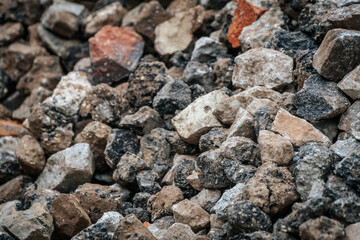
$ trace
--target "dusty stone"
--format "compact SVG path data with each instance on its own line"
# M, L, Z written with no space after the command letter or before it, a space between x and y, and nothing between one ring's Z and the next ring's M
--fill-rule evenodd
M190 199L190 201L195 203L208 212L210 212L211 208L215 205L220 198L221 197L221 193L219 190L215 190L203 189L202 191Z
M78 233L84 228L88 227L91 223L91 222L89 217L81 206L78 200L75 196L67 194L61 194L54 200L51 207L50 212L54 220L55 232L64 237L72 237Z
M171 185L169 186L164 186L161 191L156 194L151 196L148 201L147 206L147 210L151 213L151 217L152 221L154 221L159 218L172 214L172 206L182 200L183 200L183 195L181 191L178 187Z
M113 174L113 179L118 183L122 185L125 185L133 183L136 181L136 174L141 171L147 168L148 168L144 160L136 156L136 155L132 153L126 152L120 159L119 163L117 164L116 169Z
M202 37L196 41L194 49L191 56L191 61L207 62L208 61L214 59L223 55L226 55L227 51L227 49L225 45L209 37Z
M182 223L174 223L171 227L167 229L167 231L161 236L163 237L159 239L165 240L186 239L191 240L195 240L199 239L195 233L192 230L190 226Z
M121 220L114 234L114 240L119 240L133 238L143 239L154 240L156 239L151 233L141 222L135 215L131 214L121 219Z
M40 145L36 140L35 138L29 135L25 135L27 136L22 137L20 142L18 146L16 148L16 156L19 162L20 166L24 171L27 174L32 175L36 175L40 174L45 166L45 162L46 163L44 154L43 150Z
M337 163L335 167L334 173L339 176L344 178L345 179L345 183L352 187L360 193L360 183L359 179L360 159L360 155L353 154L348 157L344 158L341 162Z
M354 100L360 99L360 77L359 79L360 71L360 65L350 72L339 82L337 86L350 97Z
M360 140L360 125L359 115L358 117L360 110L360 101L355 101L348 109L345 113L342 114L338 127L339 129L347 132L351 132L352 135L358 140Z
M349 225L345 228L346 236L348 240L356 240L358 237L360 233L359 228L360 230L359 226L360 228L360 223L355 223L350 225Z
M253 138L255 137L254 126L254 119L252 115L246 110L242 108L239 108L238 113L237 111L236 117L228 132L228 138L238 136L249 138Z
M216 86L215 85L215 81L211 66L206 63L207 62L203 63L196 61L191 61L186 65L186 69L185 67L182 77L182 80L187 84L191 86L195 85L193 84L198 84L206 90L206 92L210 92L214 90Z
M235 66L233 74L232 83L235 88L245 89L256 86L264 86L268 88L280 88L293 82L292 81L293 59L290 57L278 51L264 48L260 48L256 49L252 49L242 54L235 58Z
M29 209L25 211L19 211L9 216L5 217L1 224L4 229L17 239L30 240L30 239L49 240L54 230L53 219L51 215L45 207L40 204L36 204Z
M280 165L286 165L292 160L294 152L293 147L290 141L280 135L267 130L261 130L259 134L258 140L259 146L261 153L261 159L263 163L268 162L272 162L276 163Z
M333 174L330 174L327 181L326 181L325 185L321 186L324 190L319 192L326 197L329 197L334 200L337 200L344 197L349 197L355 195L357 195L355 191L348 185L344 182L342 178L337 176Z
M192 144L198 144L200 137L209 130L214 127L221 127L221 124L212 113L213 109L215 109L218 103L222 102L227 96L226 94L219 90L217 90L199 98L192 103L179 114L173 118L172 122L181 138L185 141Z
M219 148L226 139L227 137L227 131L225 128L217 127L212 129L209 132L201 136L199 142L199 148L201 152L203 152L218 148Z
M13 42L22 36L24 32L24 27L20 24L22 23L12 23L8 22L3 25L0 26L0 33L1 31L0 40L0 46L5 46Z
M229 58L221 58L214 63L212 67L213 68L213 72L215 76L215 83L218 87L219 88L226 87L230 87L232 82L232 78L234 66L233 59Z
M176 223L181 223L189 225L194 232L197 232L201 230L210 226L210 215L203 209L197 204L189 201L190 200L186 199L174 205L172 208L174 214L174 218Z
M142 191L147 192L151 194L155 194L161 190L161 187L158 182L159 182L160 178L158 173L156 171L150 170L143 170L136 174L136 181L138 186L141 192Z
M15 153L16 149L20 142L20 139L15 137L7 136L5 137L1 137L0 140L0 184L2 184L7 181L19 175L20 175L20 166Z
M212 209L211 211L216 213L217 216L222 219L226 218L226 214L227 208L229 208L239 197L242 193L242 188L243 190L244 184L242 183L238 183L233 187L225 191L219 200Z
M319 72L319 74L330 80L338 82L348 73L354 69L360 62L360 55L358 51L359 48L358 43L359 45L360 32L342 29L333 29L326 34L325 38L316 53L314 57L313 63L313 67Z
M53 155L48 159L44 169L36 181L39 189L53 189L57 190L61 192L68 192L77 188L77 186L90 181L94 172L95 166L92 153L91 152L89 144L85 143L78 143L78 144L57 153Z
M48 132L43 132L41 135L40 142L41 146L46 154L50 155L56 153L69 147L70 147L74 133L72 130L73 126L73 124L69 124L63 127L58 127L53 130L54 131Z
M191 185L191 187L198 191L200 191L204 188L203 187L200 180L197 172L195 171L194 171L186 178L187 182Z
M273 101L266 99L261 99L255 98L247 107L246 109L249 113L255 117L256 113L258 112L265 111L270 114L270 119L272 120L274 119L276 114L280 107L279 108L278 104Z
M272 129L291 141L295 146L301 146L309 142L316 142L321 143L329 147L331 143L327 137L305 120L296 117L292 115L284 109L280 109L277 114L273 123Z
M344 197L339 199L333 202L329 208L330 208L332 216L346 223L356 223L360 221L360 217L358 213L360 208L360 197L356 196L352 195L354 196Z
M122 199L122 190L114 185L109 186L105 186L97 184L86 183L80 186L75 190L74 195L79 201L80 204L84 210L90 218L93 223L97 222L105 212L113 211L121 213L121 210L123 206Z
M106 25L118 26L120 23L123 17L126 13L126 11L122 6L120 2L113 2L105 7L94 12L82 20L82 22L85 27L84 34L87 36L91 36L95 34L99 31Z
M25 187L31 180L28 176L20 175L7 182L2 184L0 187L0 200L1 202L5 202L19 199L20 198Z
M114 169L120 160L120 159L126 152L130 152L136 154L139 149L139 144L137 136L132 132L128 130L124 129L112 129L109 135L108 134L107 142L104 154L105 154L105 158L106 162L110 167Z
M102 169L106 168L105 157L104 152L107 142L108 135L110 134L111 130L111 128L107 125L97 121L93 121L88 124L85 127L76 137L74 141L76 143L87 143L90 145L91 151L92 151L95 163L95 169L99 170Z
M168 55L186 49L189 45L193 38L193 33L200 27L203 22L203 18L204 10L201 6L197 6L186 11L177 13L175 16L164 22L158 25L155 29L155 42L154 40L155 50L161 55Z
M36 189L34 185L31 186L27 186L24 193L23 197L24 199L24 203L25 207L30 207L37 203L41 204L49 210L50 210L53 200L59 196L60 194L61 193L55 190L45 189L40 190Z
M111 26L105 26L91 38L89 40L90 53L93 71L93 84L105 83L110 84L119 81L128 76L130 72L134 71L143 52L144 43L140 35L128 29ZM119 56L119 50L121 53Z
M18 200L12 200L14 201L9 201L1 204L0 207L0 215L1 213L0 221L0 225L4 218L17 212L18 211L18 207L17 206L21 205L21 202Z

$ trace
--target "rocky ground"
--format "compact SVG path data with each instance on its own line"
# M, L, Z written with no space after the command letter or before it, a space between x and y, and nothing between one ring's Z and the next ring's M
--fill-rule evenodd
M126 239L197 240L213 239L276 240L360 240L360 0L161 0L157 1L123 0L0 0L0 239L33 240L51 239L94 240Z

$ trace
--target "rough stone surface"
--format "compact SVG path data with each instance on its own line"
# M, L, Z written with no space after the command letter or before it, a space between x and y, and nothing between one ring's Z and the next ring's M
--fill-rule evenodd
M244 185L243 183L238 183L233 187L227 190L223 193L221 197L214 206L211 211L216 213L217 216L221 218L226 218L226 214L227 208L229 208L239 197L242 193L242 192Z
M125 185L133 183L136 181L136 174L141 171L147 168L148 168L144 160L140 158L134 154L129 152L126 152L125 154L121 156L120 160L116 167L116 169L113 174L113 179L118 183L122 185Z
M15 200L20 198L25 187L31 180L28 176L20 175L7 182L2 184L0 187L0 201L3 202Z
M1 184L20 174L20 168L19 163L15 154L16 148L19 144L20 143L20 139L15 137L8 136L6 137L1 137L0 140L0 184Z
M215 190L203 189L202 191L190 199L190 201L195 203L208 212L210 212L212 207L215 205L220 198L221 197L221 193L219 190Z
M155 237L158 239L160 239L173 224L175 223L174 220L173 216L168 216L158 219L152 224L148 227L149 230L153 235ZM189 228L191 229L190 226Z
M49 211L51 207L53 200L61 194L59 192L55 190L45 189L40 190L35 188L35 185L30 185L32 186L27 186L24 190L23 196L25 208L30 207L37 203L39 203L46 207Z
M251 165L245 165L240 162L239 161L225 158L221 161L221 164L224 170L226 176L231 182L235 184L238 183L246 183L249 179L253 177L256 171L256 167L255 167Z
M191 56L191 61L207 62L208 61L212 59L216 59L216 58L226 54L227 52L227 48L221 43L209 37L202 37L196 41L194 49Z
M196 61L189 61L185 68L182 76L182 80L187 84L191 86L198 84L205 89L205 91L209 93L209 92L213 91L216 86L215 85L215 81L213 72L211 66L205 62L203 63Z
M218 148L219 148L226 139L227 137L227 130L224 128L217 127L212 129L209 132L201 136L201 137L199 141L199 148L201 152L203 152Z
M314 219L309 220L302 224L301 224L299 228L300 232L300 237L304 239L339 239L343 238L345 235L344 226L339 222L333 219L328 218L322 216L322 217Z
M339 176L344 178L346 183L347 184L355 189L360 193L360 175L359 177L360 171L360 156L359 154L357 155L353 154L348 157L344 158L341 162L337 163L335 167L334 173Z
M58 127L53 130L54 131L48 132L44 132L41 134L40 141L42 147L45 153L49 155L56 153L67 148L71 145L74 134L73 130L73 125L72 123L62 127Z
M353 223L355 224L348 225L345 229L347 239L352 240L356 240L358 237L360 233L360 223Z
M232 82L232 78L234 67L233 59L231 58L222 58L218 60L212 65L214 76L215 74L215 83L218 88L226 87L230 87Z
M235 58L235 66L233 74L232 83L235 88L245 89L256 86L264 86L268 88L280 88L293 82L292 81L293 59L290 57L278 51L264 48L259 48L255 49L252 49L242 54Z
M354 100L360 99L360 76L359 78L360 72L360 65L358 65L355 69L350 72L339 82L337 86L348 96L352 98Z
M159 239L166 240L186 239L191 240L196 240L198 239L197 235L193 232L189 225L181 223L174 223L171 227L167 229L167 231L161 236L163 237Z
M151 194L154 194L160 191L161 189L161 187L158 182L159 182L159 174L156 172L152 170L144 170L137 173L136 177L136 181L138 186L141 192L142 191L147 192Z
M238 113L237 111L236 117L228 132L228 138L232 137L241 136L239 137L253 138L255 137L254 124L254 118L246 109L240 108L239 107Z
M339 156L343 158L349 156L354 153L356 154L359 153L360 149L360 142L355 139L356 138L351 137L347 139L340 139L335 142L331 147L331 151L332 150Z
M341 131L342 130L346 132L350 132L357 140L360 140L360 120L359 116L360 112L360 101L355 101L348 109L345 113L342 114L338 127Z
M180 157L176 160L176 164L172 167L173 173L173 182L175 186L179 187L182 191L185 197L188 198L195 195L197 193L196 189L194 189L187 179L191 174L195 171L196 165L195 159L187 157L183 157L179 156Z
M135 215L131 214L121 219L117 229L115 231L113 240L132 239L141 239L156 240L156 239L151 233L141 222Z
M355 223L360 221L359 211L360 207L360 197L354 196L351 196L347 197L341 198L332 203L330 207L332 215L338 219L343 221L347 223Z
M0 46L5 46L13 42L22 36L24 32L24 27L20 24L22 23L10 23L10 22L0 26L0 33L1 31L0 40Z
M61 192L68 192L76 189L78 185L85 183L90 181L94 172L95 166L92 153L88 144L84 143L78 143L78 144L57 153L53 155L48 159L44 169L36 181L39 189L53 189L57 190Z

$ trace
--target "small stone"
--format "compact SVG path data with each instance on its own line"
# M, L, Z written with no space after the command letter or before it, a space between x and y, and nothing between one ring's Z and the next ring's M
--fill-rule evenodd
M339 129L344 131L347 132L351 132L352 135L358 140L360 140L360 122L359 118L360 106L360 101L355 101L341 117L340 120L338 127Z
M360 78L358 77L360 74L360 65L358 65L355 69L350 72L339 82L337 86L350 97L354 100L360 99Z
M187 84L191 86L195 84L198 84L206 90L206 92L210 92L214 90L215 88L215 81L211 66L206 63L201 63L197 61L191 61L186 65L186 69L185 67L182 77L182 80Z
M36 181L39 189L53 189L57 190L61 192L68 192L75 189L82 184L90 181L94 172L95 166L92 153L91 152L89 144L85 143L78 143L78 144L57 153L49 157L45 166L45 168Z
M221 58L214 63L212 67L213 68L213 72L215 76L215 83L218 87L219 88L226 87L230 87L232 82L232 78L234 67L233 59L229 58Z
M20 24L22 23L13 23L9 22L2 25L0 25L0 33L1 31L0 39L0 46L5 46L13 42L22 36L24 32L24 27Z
M35 188L34 184L33 187L28 187L26 188L23 196L24 200L24 203L25 207L30 207L37 203L41 204L49 210L51 208L53 200L59 196L60 194L61 193L55 190L45 189L40 190L36 189Z
M352 154L356 154L360 152L360 142L355 139L356 138L351 137L350 138L342 140L338 140L331 146L331 150L333 150L336 154L342 158L344 158L349 156Z
M122 185L125 185L133 183L136 181L136 174L141 171L147 168L148 168L144 160L132 153L126 152L120 159L119 163L117 165L113 175L113 179L118 183Z
M221 197L221 193L219 190L215 190L203 189L202 191L190 199L190 201L195 203L208 212L210 212L212 207L215 205L220 198Z
M186 199L174 205L172 208L174 214L175 222L177 223L181 223L189 225L194 232L197 232L210 226L210 215L203 209L197 204L189 201L190 200Z
M316 240L321 239L325 239L334 240L343 238L345 235L344 226L339 222L333 219L328 218L323 216L319 217L321 218L311 219L309 220L300 225L299 229L300 231L300 237L304 239L312 239Z
M45 166L46 161L45 160L44 152L40 145L36 140L35 138L29 135L25 135L27 136L22 137L20 143L16 148L16 156L19 162L20 166L24 171L27 174L32 175L36 175L40 174Z
M87 36L91 36L95 34L102 29L105 25L118 26L120 23L123 17L126 13L126 10L122 7L121 3L116 1L110 4L105 7L98 10L89 15L81 21L85 27L84 34Z
M236 117L228 132L228 138L238 136L249 138L253 138L255 137L254 126L254 119L252 115L246 110L242 108L239 108L238 113L237 111Z
M161 191L150 197L147 204L147 210L151 213L151 217L152 221L154 221L159 218L172 214L172 209L171 209L173 205L183 200L183 195L181 191L178 187L171 185L169 186L164 186L161 190Z
M131 214L132 215L127 215L126 217L122 218L114 234L113 240L127 239L137 239L135 238L141 239L156 240L156 239L151 233L141 222L135 215Z
M50 212L54 220L55 232L62 236L66 238L72 237L91 224L90 218L89 217L81 206L78 200L75 196L67 194L61 194L54 200L51 207Z
M338 159L334 152L327 148L323 146L316 143L309 143L300 147L299 152L295 153L294 160L296 162L296 166L294 170L294 174L296 182L296 189L299 193L302 200L307 200L309 193L314 182L319 179L325 179L330 172L333 165Z
M216 213L216 215L220 218L224 219L226 218L226 214L227 208L229 208L239 197L242 193L242 188L243 190L244 184L242 183L238 183L233 187L227 190L223 193L221 197L212 209L211 211Z
M107 144L105 150L105 159L107 164L113 169L114 169L120 160L120 159L126 152L130 152L135 154L138 152L139 148L139 142L137 136L131 131L124 129L112 129L107 139Z
M314 68L319 72L319 74L330 80L338 82L348 73L354 69L360 62L359 44L360 32L342 29L333 29L326 34L325 38L316 53L314 57L313 64Z
M252 49L242 54L235 58L235 66L233 74L232 83L235 88L245 89L256 86L264 86L268 88L273 88L277 89L293 82L292 81L293 59L290 57L278 51L264 48L259 48L255 49Z
M69 124L63 127L58 127L54 129L54 130L50 132L46 132L42 133L40 140L41 146L46 154L50 155L56 153L69 147L70 147L74 133L72 130L73 126L73 124Z
M130 72L134 71L143 52L144 43L140 35L130 30L109 25L104 27L91 38L89 40L90 53L93 71L93 81L95 84L104 83L108 84L119 81L128 76ZM119 50L121 53L119 56Z
M160 191L161 189L161 187L158 182L159 180L159 176L155 171L151 170L143 170L136 174L136 181L138 186L141 192L142 191L147 192L151 194L154 194Z
M93 223L97 222L101 217L104 213L111 211L120 212L123 206L122 199L122 190L114 185L109 186L105 186L97 184L86 183L78 187L73 194L78 200L80 204Z
M295 117L285 110L281 108L278 112L273 123L272 129L291 141L295 146L301 146L309 142L316 142L321 143L327 146L332 145L329 139L312 125L306 121L302 119Z
M206 91L205 91L204 87L203 87L198 84L194 84L196 85L190 85L190 88L192 96L192 101L193 101L202 96L206 95Z
M353 196L341 198L333 202L330 207L332 215L338 219L347 223L356 223L360 221L359 210L360 212L360 197L354 196L353 194Z
M341 162L337 163L335 167L334 173L339 176L345 178L345 180L346 184L347 184L355 189L360 193L360 175L359 177L360 169L360 155L357 155L353 154L348 157L344 158Z
M121 122L120 123L120 127L127 128L134 130L137 134L142 135L149 134L153 129L157 128L164 127L164 123L161 117L157 111L147 106L145 106L140 108L137 112L132 115L128 115L122 118Z
M18 206L22 204L21 203L19 200L12 200L14 201L10 201L0 204L0 216L1 214L0 221L0 225L4 218L17 212L18 210ZM1 228L0 230L1 232Z
M259 133L258 141L261 153L261 159L263 163L269 162L273 162L282 165L286 165L292 160L294 152L293 147L290 141L280 135L267 130L261 130Z
M185 141L192 144L198 144L200 137L209 130L214 127L221 127L221 124L211 112L216 108L217 104L223 101L227 96L223 91L217 90L199 98L192 103L180 113L171 120L181 138Z
M19 175L20 175L20 170L21 172L20 166L15 153L16 149L20 142L20 138L10 137L12 136L7 136L5 137L1 137L0 140L0 184L2 184L7 181Z
M1 224L4 229L17 239L27 240L36 239L42 240L46 240L50 239L52 234L54 230L53 219L51 215L45 207L40 204L36 204L29 209L25 211L19 211L11 215L4 218Z
M345 228L346 236L348 240L356 240L358 237L360 233L360 223L354 223L349 225Z
M162 236L161 240L174 240L179 239L196 240L198 239L197 235L193 232L190 226L182 223L174 223L171 227L167 229L167 230Z
M204 188L203 187L200 180L197 172L195 171L194 171L186 178L187 182L191 185L191 187L198 191L200 191Z
M226 176L231 182L235 184L240 183L246 183L249 179L253 177L256 171L256 167L255 167L251 165L244 165L240 162L235 160L224 158L221 163L222 166L224 170Z
M23 192L25 187L31 180L28 176L20 175L7 182L0 185L0 202L5 202L19 199L21 196Z
M191 102L191 91L188 85L181 81L176 79L174 79L166 84L157 94L154 99L153 104L154 109L158 111L161 115L166 114L170 114L175 113L176 110L182 110L188 106Z
M199 148L201 152L203 152L218 148L219 148L226 139L227 137L227 130L224 128L218 127L216 127L212 129L207 133L201 136L200 140L199 141Z
M278 104L273 101L266 99L260 99L256 98L247 106L246 110L252 115L255 116L257 112L265 111L270 114L270 119L272 120L274 119L276 114L280 107Z
M169 55L178 51L181 51L187 48L191 42L193 38L193 33L201 26L203 22L203 18L204 10L201 6L197 6L186 11L180 12L173 17L166 21L158 25L155 29L155 41L154 39L155 50L161 55Z
M191 56L191 61L207 62L208 61L214 59L223 55L226 55L227 51L227 50L226 46L219 42L209 37L201 37L196 41L194 49Z

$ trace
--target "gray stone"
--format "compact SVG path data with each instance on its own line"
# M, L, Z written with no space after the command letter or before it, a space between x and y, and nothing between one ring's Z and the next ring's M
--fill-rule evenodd
M350 132L356 139L360 141L360 100L359 100L357 101L356 101L350 106L346 112L342 114L338 127L339 129L344 131L346 132Z
M196 41L194 49L191 56L191 61L207 62L208 61L216 58L226 54L227 53L227 49L225 45L209 37L201 37Z
M136 178L137 184L141 192L142 191L147 192L151 194L154 194L160 191L161 189L161 187L158 182L159 181L159 177L157 173L155 171L151 170L143 170L136 174Z
M173 216L168 216L158 219L151 224L148 228L151 233L158 239L159 239L166 233L167 229L168 229L174 224L174 220ZM189 226L190 230L192 229Z
M354 100L360 99L360 65L358 65L355 69L350 72L339 82L337 86L350 97Z
M179 239L196 240L198 239L197 236L192 230L189 225L188 225L181 223L174 223L171 227L167 229L167 230L162 236L161 240L174 240Z
M1 184L19 175L20 175L20 166L15 154L16 147L20 144L20 139L15 137L7 136L5 137L1 137L0 140L0 184Z
M120 159L119 163L117 165L113 175L113 179L118 183L122 185L130 184L135 182L136 180L136 174L141 171L147 168L148 167L143 159L142 159L138 157L134 154L132 153L126 152Z
M354 196L349 196L351 197L347 197L341 198L333 202L330 207L332 215L344 222L349 223L355 223L360 222L360 214L359 216L360 208L360 197Z
M211 92L215 87L215 78L212 69L207 63L203 63L196 61L189 61L185 68L183 73L182 80L187 84L191 86L191 85L198 84L206 90L206 92Z
M225 158L221 161L221 164L224 170L223 170L227 178L228 179L233 183L246 183L249 179L253 177L256 171L256 167L255 167L251 165L245 165L236 160L233 160Z
M225 219L227 210L239 197L242 194L243 188L245 185L242 183L238 183L233 187L225 191L221 197L214 206L211 211L216 213L217 216L223 219Z
M334 172L337 175L344 178L346 183L347 184L356 190L360 193L360 179L359 175L360 171L360 155L358 154L352 154L336 164Z
M341 140L342 139L337 140L332 146L331 144L331 150L333 150L336 154L342 158L349 156L354 153L356 154L360 152L360 142L355 139L356 138L351 137L350 138Z
M189 200L199 205L201 207L208 212L210 212L211 208L215 205L220 198L221 196L221 192L218 190L203 189L203 190Z
M249 138L255 138L254 123L255 123L254 118L248 111L242 108L239 108L238 113L237 111L236 117L228 132L228 138L237 136Z

